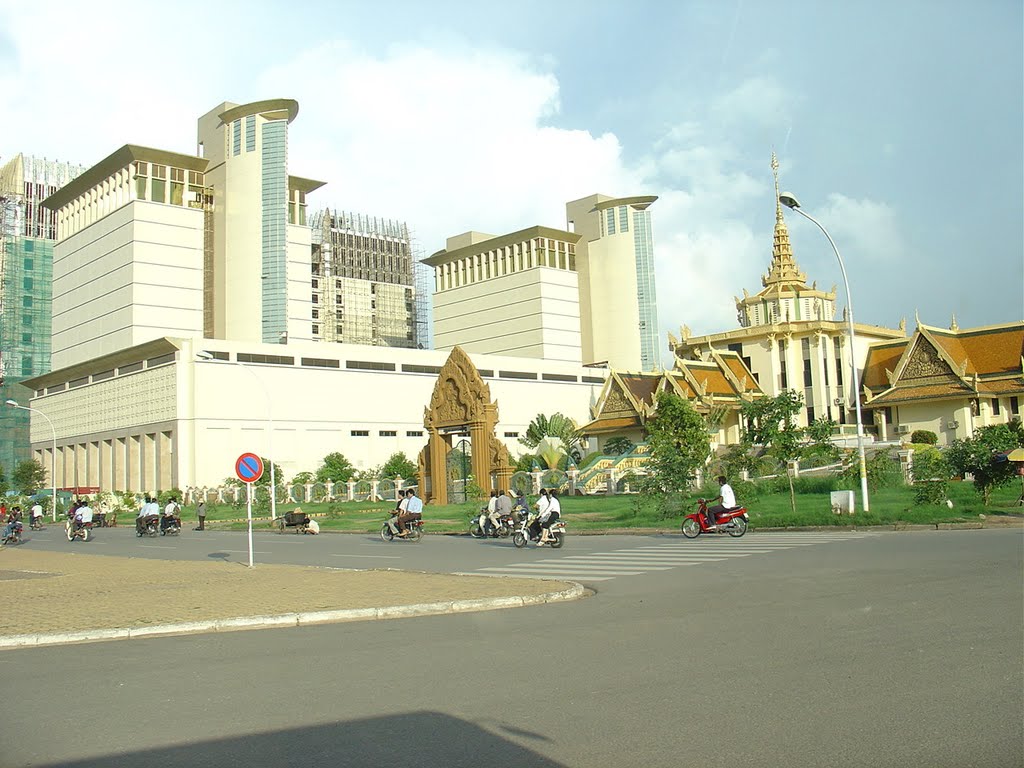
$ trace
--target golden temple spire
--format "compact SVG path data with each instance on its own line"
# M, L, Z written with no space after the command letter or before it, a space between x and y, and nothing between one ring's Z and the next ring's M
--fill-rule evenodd
M778 174L779 164L774 150L771 157L771 167L773 172L776 202L776 221L774 231L774 236L772 260L768 275L762 276L762 283L765 287L781 284L796 284L801 288L805 288L806 275L800 271L793 256L787 227L783 215L780 194Z

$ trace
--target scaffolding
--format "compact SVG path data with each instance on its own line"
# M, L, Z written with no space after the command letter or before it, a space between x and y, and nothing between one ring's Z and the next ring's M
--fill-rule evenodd
M413 257L408 226L403 222L326 209L312 213L310 220L312 239L313 338L322 341L397 347L416 347L415 292L413 284Z

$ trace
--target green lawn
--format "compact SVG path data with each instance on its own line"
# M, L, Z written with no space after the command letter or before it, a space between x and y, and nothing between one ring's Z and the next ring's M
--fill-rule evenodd
M970 483L950 482L949 497L954 503L952 510L945 505L915 506L912 489L905 487L877 490L870 494L870 513L862 513L858 497L858 512L853 516L836 516L831 512L829 493L796 493L796 514L791 509L788 493L763 493L751 498L739 497L748 506L752 529L807 526L854 526L975 522L980 516L1024 515L1024 507L1014 506L1020 494L1020 485L1015 483L994 491L991 506L986 508ZM667 514L658 504L635 495L562 497L562 515L571 531L652 530L677 530L684 513L695 509L696 496L681 500ZM301 504L303 511L316 517L323 531L376 532L388 515L393 503L352 502L325 504ZM480 501L460 505L427 506L423 512L427 531L432 533L468 531L469 515L481 507ZM208 507L207 526L213 528L241 529L245 527L246 507ZM268 509L254 510L255 529L270 529ZM182 510L185 527L195 526L195 509ZM279 516L295 508L294 504L278 505Z

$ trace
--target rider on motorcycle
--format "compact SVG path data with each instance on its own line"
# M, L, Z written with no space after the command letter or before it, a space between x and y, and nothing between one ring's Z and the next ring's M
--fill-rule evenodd
M75 512L74 521L74 526L75 530L81 529L86 523L91 523L93 519L93 511L86 501L82 501Z
M176 524L180 526L180 520L178 516L179 507L174 497L171 497L163 512L160 523L161 530L164 531L172 524Z
M148 495L145 496L136 519L136 523L137 533L145 534L146 524L149 518L159 518L159 504Z
M725 475L721 475L716 478L721 487L719 496L709 501L722 502L707 509L707 526L709 530L713 530L717 529L717 514L723 512L731 510L737 507L734 491L728 483Z
M17 528L21 525L19 521L21 514L20 508L16 506L13 507L8 515L6 524L0 536L0 540L6 540L14 531Z

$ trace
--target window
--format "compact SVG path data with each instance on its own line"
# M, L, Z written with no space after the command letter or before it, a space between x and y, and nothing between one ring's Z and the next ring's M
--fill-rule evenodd
M619 206L619 232L628 232L628 212L629 210L627 206Z
M74 388L82 386L89 383L89 376L82 377L69 381L69 387Z
M23 296L22 299L23 308L30 309L33 305L33 296Z
M598 384L602 384L606 381L602 377L586 376L582 376L580 380L584 383Z
M436 375L440 373L441 367L437 366L416 365L410 364L403 364L401 370L405 372L422 373Z
M607 234L611 235L616 233L615 220L615 209L607 209L606 213L607 225Z
M340 361L333 359L307 358L301 358L300 362L302 366L312 367L335 368L340 368Z
M519 433L517 432L504 432L504 437L507 438L517 438L519 437Z
M393 430L380 430L378 434L381 437L397 437L397 432Z
M241 119L234 121L232 128L233 135L232 138L233 143L232 146L232 154L237 157L241 151Z
M478 374L482 377L494 377L494 371L486 369L478 369Z
M225 352L217 351L212 351L204 350L205 354L209 354L212 359L224 361L228 361L230 358L229 353Z
M410 430L406 432L406 437L423 437L423 430Z
M246 152L251 152L255 150L256 135L255 126L255 115L248 115L246 118L245 132L246 130Z
M267 355L259 354L238 353L236 356L238 362L259 363L294 366L294 357L290 356Z
M92 376L92 380L94 383L112 378L114 374L113 368L109 370L93 374Z
M351 430L350 435L353 437L369 437L369 430Z
M372 361L346 361L346 368L351 369L362 370L396 371L396 366L392 363L388 363Z
M578 378L574 375L556 374L546 374L542 374L542 380L547 381L576 382Z
M29 258L24 258L24 269L27 271L32 271L34 267L33 259ZM27 246L32 245L32 241L25 241L26 250L28 250Z
M122 375L142 370L143 366L142 361L139 361L118 367L118 375Z
M995 417L1000 415L1000 402L998 398L992 398L991 403L992 409L992 413Z
M173 363L175 359L175 353L171 352L163 355L151 358L147 360L147 368L151 368L166 364Z
M1015 417L1019 415L1019 399L1017 396L1009 397L1009 406L1010 414Z
M499 371L499 378L513 379L534 380L538 379L538 374L529 372L507 371Z
M316 320L319 319L319 310L317 309L313 309L312 312L312 319Z

